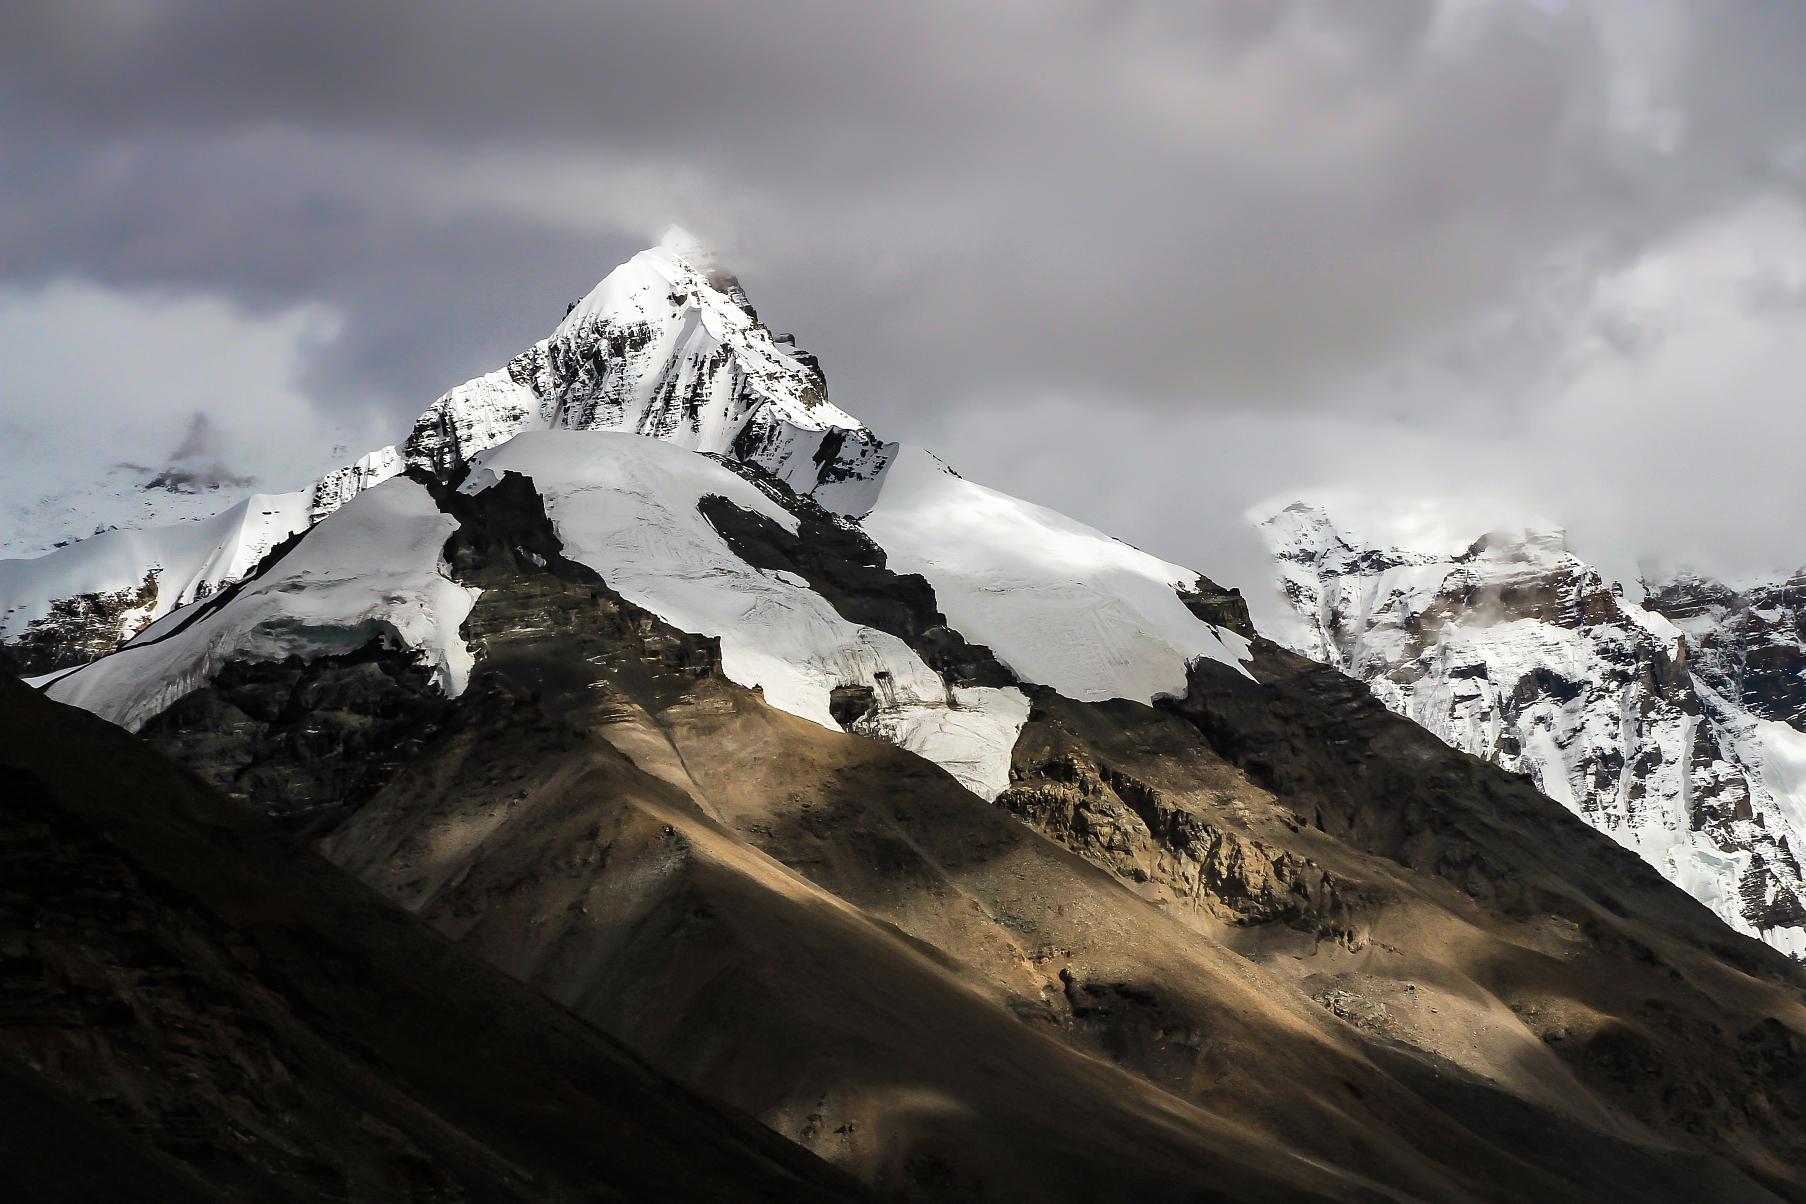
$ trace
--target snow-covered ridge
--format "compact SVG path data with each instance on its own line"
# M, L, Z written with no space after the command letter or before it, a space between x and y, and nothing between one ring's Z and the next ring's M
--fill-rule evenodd
M376 639L419 651L433 670L436 683L453 697L464 689L472 661L458 631L473 603L472 593L450 581L443 570L442 550L457 523L439 510L425 487L401 478L367 491L316 526L269 570L206 610L207 602L162 616L118 651L53 682L49 694L133 730L206 681L230 660L260 661L351 652Z
M1143 702L1186 693L1188 665L1199 660L1217 661L1245 675L1251 649L1245 637L1201 620L1182 603L1179 591L1195 585L1199 574L1144 553L1068 517L963 479L926 451L905 447L889 469L876 505L861 525L885 549L893 571L920 574L929 582L948 621L970 641L987 646L1021 680L1042 684L1081 702L1125 698Z
M1489 535L1457 555L1372 545L1336 525L1322 509L1299 504L1262 523L1299 626L1284 637L1297 650L1365 681L1381 701L1456 747L1532 777L1539 789L1641 856L1732 925L1798 956L1806 951L1806 879L1799 861L1806 828L1806 733L1754 713L1694 669L1709 623L1675 620L1629 599L1550 531Z
M781 709L834 728L833 692L852 687L873 700L850 729L896 743L940 764L973 791L991 799L1007 786L1011 749L1029 710L1023 690L946 681L897 636L848 621L804 580L755 568L737 556L700 511L704 497L721 497L796 534L797 516L774 496L795 496L862 528L884 551L892 572L921 574L954 630L989 649L1017 680L1088 701L1183 694L1192 663L1211 659L1244 673L1249 641L1198 617L1182 598L1199 576L1050 511L965 481L927 453L882 442L827 398L820 366L760 323L740 287L679 234L621 266L570 311L553 335L501 369L451 390L426 410L405 442L373 452L291 498L285 523L314 526L282 561L222 605L157 623L113 655L55 683L54 694L135 727L235 659L308 658L363 646L372 638L422 654L446 692L456 694L472 666L457 629L470 605L428 550L450 520L406 472L480 492L509 471L532 481L570 558L593 568L615 592L681 630L719 639L725 673ZM719 460L755 467L787 489L768 496ZM107 571L120 577L139 562L128 556ZM228 563L241 576L256 562L240 555Z
M118 643L180 606L206 597L250 572L273 547L309 525L309 492L256 494L205 520L147 528L109 530L36 559L0 560L0 643L19 645L44 634L55 621L59 602L90 595L149 594L143 604L109 617L113 631L93 633Z

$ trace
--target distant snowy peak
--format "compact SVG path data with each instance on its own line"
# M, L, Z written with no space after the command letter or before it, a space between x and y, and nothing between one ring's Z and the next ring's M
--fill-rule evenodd
M0 558L38 556L101 532L207 519L248 495L256 482L251 477L237 473L226 464L216 429L204 414L194 414L181 440L161 463L117 463L96 480L79 482L36 498L10 497L0 527Z
M1656 593L1644 607L1571 551L1559 531L1492 534L1455 553L1369 545L1316 507L1295 504L1261 524L1297 621L1284 642L1365 682L1381 701L1458 748L1534 778L1539 789L1640 855L1734 926L1797 955L1806 952L1806 734L1783 722L1806 696L1805 594L1783 586L1749 597L1695 577Z
M869 510L897 445L881 443L860 422L828 400L825 377L816 359L762 324L738 281L720 270L694 239L675 227L660 245L637 254L577 302L552 334L499 369L450 390L423 413L401 446L372 453L374 471L341 470L320 499L323 511L409 465L443 477L522 431L537 429L626 432L660 439L690 450L718 454L758 466L837 513L856 516Z
M1270 548L1277 557L1290 562L1306 563L1318 561L1333 555L1344 555L1353 551L1354 547L1331 520L1325 508L1298 501L1262 521L1261 528Z
M252 478L236 474L226 466L219 435L211 419L204 413L197 412L192 417L183 439L171 454L168 463L159 468L131 465L122 466L146 475L143 485L144 490L191 494L224 489L247 489L254 483Z

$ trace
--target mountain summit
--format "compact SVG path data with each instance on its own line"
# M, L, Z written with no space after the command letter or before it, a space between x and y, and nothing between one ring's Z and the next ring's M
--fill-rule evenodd
M702 270L713 270L717 265L717 254L681 225L673 224L666 228L656 246Z
M721 271L691 235L674 226L659 245L633 256L575 304L552 334L495 371L447 392L421 415L408 438L397 447L381 449L328 478L317 492L316 517L405 465L444 475L525 429L616 431L658 438L686 448L753 464L838 514L859 515L869 511L896 446L881 443L857 420L828 401L826 380L816 359L762 324L737 279Z
M250 497L224 515L213 492L144 490L137 478L106 495L127 490L130 500L105 511L122 530L32 559L0 560L0 642L28 674L68 668L128 639L150 621L228 585L283 539L319 521L364 490L411 468L434 475L456 471L475 455L531 428L628 432L752 464L839 515L869 512L885 470L897 451L827 399L826 380L815 357L764 327L736 279L720 271L692 236L674 226L662 242L619 266L576 304L553 333L499 369L450 390L419 416L406 438L331 471L306 491ZM62 537L78 539L93 532L94 506L70 504L67 512L80 520ZM179 519L207 520L196 529L168 525Z

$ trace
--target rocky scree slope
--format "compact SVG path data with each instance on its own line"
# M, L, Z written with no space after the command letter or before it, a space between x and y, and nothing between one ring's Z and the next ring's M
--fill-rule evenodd
M1531 778L1543 792L1639 855L1737 929L1798 957L1806 953L1806 733L1799 725L1806 670L1799 582L1742 594L1694 577L1658 587L1642 605L1573 554L1557 534L1489 535L1455 556L1370 545L1335 525L1324 510L1298 503L1262 524L1280 567L1281 585L1299 620L1290 641L1296 650L1364 681L1387 707L1416 721L1454 747Z

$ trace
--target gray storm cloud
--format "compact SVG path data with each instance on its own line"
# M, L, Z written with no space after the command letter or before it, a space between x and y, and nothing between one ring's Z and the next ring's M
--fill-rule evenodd
M402 423L447 385L493 366L551 327L567 302L674 219L717 243L767 317L822 355L836 400L884 433L938 447L977 477L1061 508L1234 582L1263 576L1242 512L1295 493L1335 493L1373 517L1438 510L1454 526L1529 513L1568 525L1582 551L1619 565L1657 556L1741 573L1806 559L1796 528L1806 497L1786 449L1800 447L1802 188L1806 173L1806 12L1794 6L1491 2L1198 4L348 4L79 3L10 5L0 55L0 289L66 285L215 298L261 328L299 310L334 314L333 333L303 348L298 385L328 424ZM42 397L0 379L6 427L29 427ZM147 401L186 418L192 399Z

